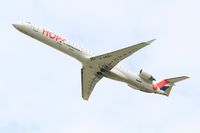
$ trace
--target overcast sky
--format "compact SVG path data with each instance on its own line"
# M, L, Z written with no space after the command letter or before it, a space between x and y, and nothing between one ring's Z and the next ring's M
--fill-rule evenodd
M200 31L200 2L197 0L169 0L167 1L155 0L58 0L54 1L44 0L3 0L0 5L0 33L1 37L0 60L0 133L78 133L82 132L86 133L131 133L135 132L144 133L186 133L190 132L195 133L200 133L200 102L199 73L200 63L199 59L200 55L200 43L199 39ZM111 51L144 41L156 38L156 41L120 63L125 68L137 74L141 68L150 73L159 81L165 78L186 75L192 78L177 84L173 89L169 97L161 96L153 94L149 94L134 90L123 83L107 79L101 80L96 86L88 102L84 101L81 96L81 79L80 74L81 64L74 59L19 32L13 28L11 24L19 21L29 21L35 24L48 29L88 49L96 54L100 54Z

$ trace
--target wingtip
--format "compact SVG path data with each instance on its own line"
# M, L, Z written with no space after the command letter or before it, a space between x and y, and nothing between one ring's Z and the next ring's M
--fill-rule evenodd
M89 99L89 97L86 97L82 96L83 100L88 101Z
M150 44L156 40L157 39L153 39L146 42L146 43Z
M188 76L184 76L186 80L187 79L191 77Z
M156 40L157 39L151 39L153 40L146 41L145 44L149 45L150 44Z

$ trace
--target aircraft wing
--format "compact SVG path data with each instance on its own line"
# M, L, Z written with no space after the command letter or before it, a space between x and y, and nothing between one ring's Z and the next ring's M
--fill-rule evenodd
M98 81L102 79L105 73L110 70L122 60L129 56L137 51L153 42L155 40L151 40L146 42L141 43L125 48L112 52L96 56L90 58L90 62L88 62L88 66L83 66L83 68L81 69L81 73L82 91L82 96L84 100L88 100L94 88Z
M82 90L82 97L84 100L88 100L90 95L91 95L92 92L94 88L98 81L102 79L103 76L101 75L97 75L96 72L93 71L89 68L85 68L84 66L81 70L81 74Z
M129 47L118 50L117 50L113 52L108 53L97 56L91 57L90 60L91 58L91 63L94 64L99 65L97 66L101 69L102 67L106 67L105 69L109 71L110 70L115 66L122 60L126 58L132 54L136 52L142 48L152 43L155 39L145 42L140 43L135 45L129 46Z

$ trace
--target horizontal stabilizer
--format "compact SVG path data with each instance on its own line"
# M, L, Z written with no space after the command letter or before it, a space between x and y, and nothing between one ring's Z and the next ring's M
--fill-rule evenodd
M175 83L186 79L190 77L184 76L180 76L182 77L178 77L166 79L169 83L174 84Z
M165 92L164 93L163 95L169 96L170 93L172 88L175 84L175 83L186 79L190 77L185 76L181 76L179 77L172 78L161 80L163 81L159 82L155 85L154 84L154 88L158 88L157 87L161 90Z

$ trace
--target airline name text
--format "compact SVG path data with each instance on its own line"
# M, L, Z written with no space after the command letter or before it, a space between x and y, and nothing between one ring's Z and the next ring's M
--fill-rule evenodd
M66 40L61 37L53 33L48 31L48 30L43 29L43 30L42 34L58 42L62 43Z

